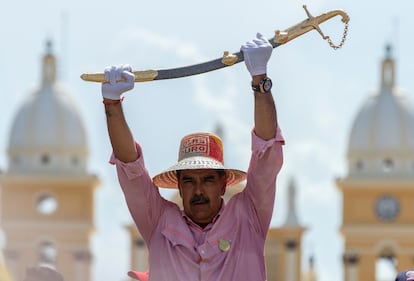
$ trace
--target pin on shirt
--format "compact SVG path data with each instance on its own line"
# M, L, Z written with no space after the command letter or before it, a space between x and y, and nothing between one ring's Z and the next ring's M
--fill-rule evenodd
M227 239L220 238L218 241L218 245L219 249L223 252L226 252L230 250L230 241L226 240Z

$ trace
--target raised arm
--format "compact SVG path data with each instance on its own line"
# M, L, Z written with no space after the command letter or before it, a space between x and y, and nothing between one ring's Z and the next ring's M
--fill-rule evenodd
M108 132L114 154L119 160L125 163L135 161L138 157L138 153L135 145L135 141L127 123L123 112L122 105L123 93L134 88L134 76L131 72L132 68L128 65L122 65L120 66L114 66L105 68L105 78L107 82L102 84L102 89L101 87L106 116Z
M252 155L248 170L246 187L243 192L249 197L248 201L253 203L254 210L253 215L257 220L257 224L253 224L262 232L264 238L268 230L272 216L276 190L276 181L277 175L281 167L283 156L281 147L283 140L280 135L276 135L278 123L277 122L276 109L271 90L272 82L267 76L267 64L272 52L272 48L268 40L258 33L253 40L245 43L241 48L243 52L246 66L252 77L252 86L254 97L254 131L255 135L252 139ZM265 140L260 142L258 139Z
M122 106L122 95L134 87L134 76L131 72L131 67L126 65L107 67L105 70L105 78L107 82L102 84L102 93L104 100L108 131L113 150L113 154L117 159L111 158L111 163L116 165L119 182L123 191L127 205L133 219L144 239L148 243L162 213L166 205L165 201L154 186L148 172L144 166L144 161L139 147L136 143L127 123L124 114Z
M254 93L254 117L255 131L256 135L264 140L268 140L276 136L277 118L275 105L271 90L271 80L267 76L267 63L270 58L273 48L267 39L259 33L257 33L256 38L242 45L241 50L244 54L245 64L252 77L252 86Z

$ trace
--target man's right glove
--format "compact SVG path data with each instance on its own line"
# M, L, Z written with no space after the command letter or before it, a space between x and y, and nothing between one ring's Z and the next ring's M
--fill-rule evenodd
M243 52L245 64L252 77L253 76L267 73L267 63L271 56L272 50L273 48L269 41L261 34L257 32L256 38L251 41L247 42L241 46L241 51Z
M130 65L121 65L117 66L112 66L106 67L104 71L106 82L102 84L101 92L103 97L107 99L116 100L120 100L123 93L130 90L134 88L134 81L135 77L133 73L131 73L132 69Z

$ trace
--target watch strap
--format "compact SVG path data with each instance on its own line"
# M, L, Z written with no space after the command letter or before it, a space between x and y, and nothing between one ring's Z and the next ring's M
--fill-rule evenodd
M256 92L261 92L259 83L258 85L254 85L252 84L251 86L253 91Z

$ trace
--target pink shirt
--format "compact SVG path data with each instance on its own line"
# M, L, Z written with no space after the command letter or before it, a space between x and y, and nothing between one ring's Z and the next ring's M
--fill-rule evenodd
M159 281L216 281L220 280L231 281L247 280L262 281L266 280L264 253L264 245L272 215L276 189L276 177L281 168L283 160L283 154L282 147L284 140L279 128L276 137L266 142L259 138L252 131L252 155L247 174L246 188L241 192L233 196L226 205L223 201L221 210L212 223L203 229L191 221L176 204L164 199L154 185L145 167L141 149L137 143L140 157L134 162L128 163L121 162L112 155L110 162L116 164L119 180L131 215L148 247L149 253L150 280Z

